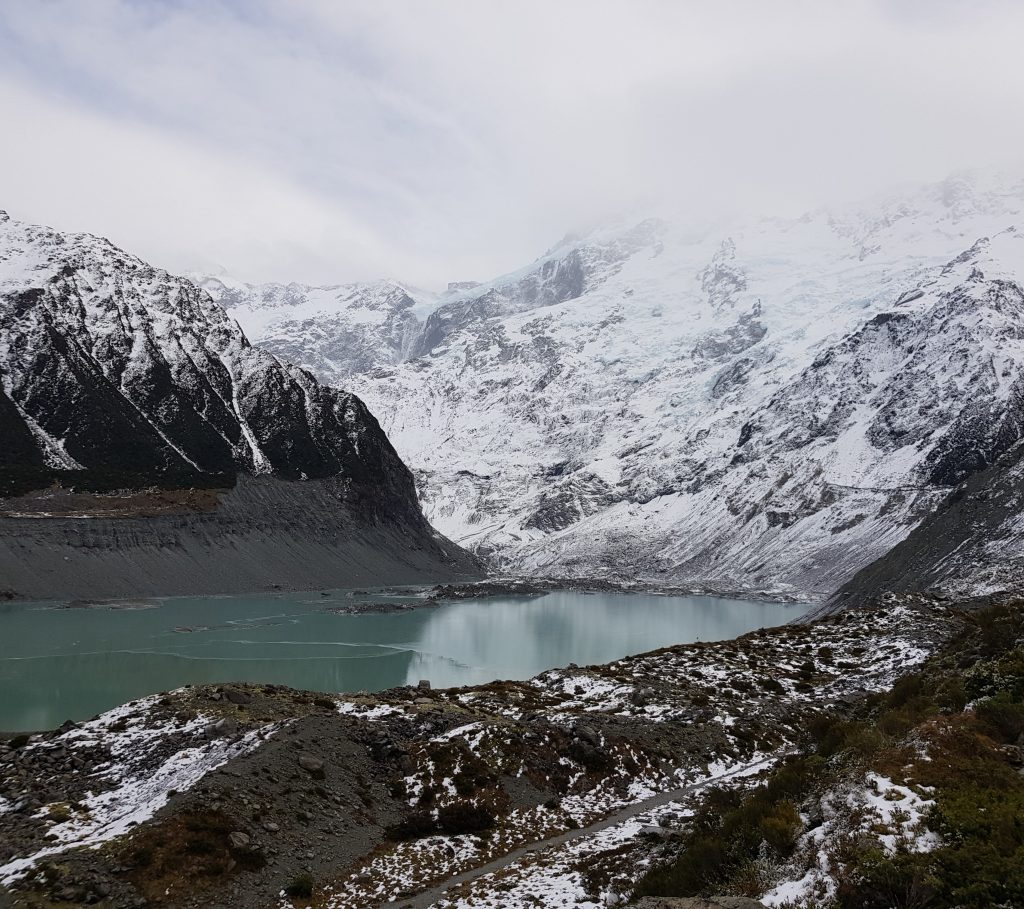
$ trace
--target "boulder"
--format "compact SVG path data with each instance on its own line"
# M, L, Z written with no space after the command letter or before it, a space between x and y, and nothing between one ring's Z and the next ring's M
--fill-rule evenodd
M324 760L308 753L303 752L298 757L298 763L301 768L315 777L322 777L324 773L324 768L325 764Z

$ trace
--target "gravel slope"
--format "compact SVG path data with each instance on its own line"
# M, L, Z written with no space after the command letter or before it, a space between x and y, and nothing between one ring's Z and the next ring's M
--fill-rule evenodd
M374 520L344 501L344 481L335 479L300 482L240 475L236 488L221 493L219 506L212 512L150 517L96 518L0 518L0 591L17 599L30 599L184 595L378 584L428 583L481 577L476 560L425 524Z

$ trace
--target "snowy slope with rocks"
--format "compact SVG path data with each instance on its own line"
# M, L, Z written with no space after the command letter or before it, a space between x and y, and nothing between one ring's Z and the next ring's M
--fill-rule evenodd
M654 219L567 239L515 274L431 300L410 297L375 314L349 286L295 319L280 305L267 311L232 309L259 343L361 394L415 473L427 514L443 532L509 571L576 576L631 576L727 589L820 595L836 589L858 569L891 549L963 479L992 463L1020 437L1024 311L1020 281L1024 268L1024 184L994 175L962 175L856 208L816 211L796 220L763 220L698 230ZM372 353L373 367L363 366L353 346ZM393 320L403 314L401 343L394 343ZM339 339L340 349L325 356L326 338Z
M319 286L296 284L249 285L223 276L196 276L197 283L208 292L241 323L248 333L258 335L268 347L290 362L298 362L340 385L343 377L406 359L421 326L417 313L434 303L434 296L390 281L362 284Z

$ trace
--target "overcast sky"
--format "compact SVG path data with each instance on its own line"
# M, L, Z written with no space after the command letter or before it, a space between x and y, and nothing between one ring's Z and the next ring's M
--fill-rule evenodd
M180 271L218 266L245 280L343 281L388 276L435 288L449 280L483 279L528 262L564 234L630 209L669 205L693 217L714 217L748 209L789 213L907 181L939 179L958 168L993 165L1016 168L1024 152L1024 68L1020 64L1024 2L907 2L570 0L4 0L0 4L0 206L16 217L101 234L157 264Z

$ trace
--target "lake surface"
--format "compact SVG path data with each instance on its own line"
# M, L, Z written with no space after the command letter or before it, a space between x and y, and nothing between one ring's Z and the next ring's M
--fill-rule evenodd
M807 607L699 596L687 597L610 593L554 592L535 597L492 597L382 614L338 614L330 610L360 602L410 601L424 591L344 591L171 598L97 607L33 603L0 603L0 731L49 729L68 719L80 720L137 697L194 683L264 682L329 692L372 691L429 679L434 687L466 685L498 679L524 679L556 666L599 663L673 644L731 638L757 628L782 624L799 616Z

